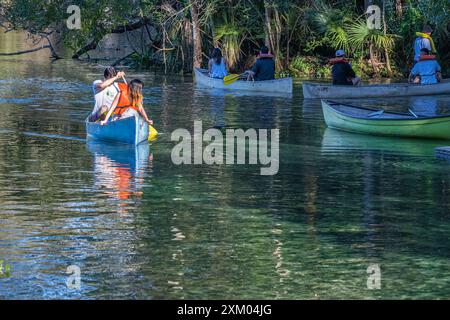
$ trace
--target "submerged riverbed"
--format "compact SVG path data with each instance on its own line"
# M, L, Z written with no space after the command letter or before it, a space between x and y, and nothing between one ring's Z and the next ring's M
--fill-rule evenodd
M103 67L66 60L51 63L39 53L27 56L0 58L0 261L10 267L9 273L0 274L0 299L105 299L110 298L133 299L299 299L450 298L450 162L434 159L434 148L450 142L369 137L326 129L319 101L304 101L297 81L294 97L249 95L194 89L192 78L131 71L127 78L140 77L145 83L145 105L161 135L156 142L143 145L137 149L85 142L84 119L92 108L92 81L100 77ZM260 176L260 166L174 166L169 156L174 145L169 136L177 128L192 129L195 120L202 120L204 128L280 128L280 169L276 176ZM351 103L401 110L414 106L434 105L439 113L450 112L450 96L356 101ZM381 271L381 290L369 290L367 268L378 264ZM81 274L80 289L67 287L67 266L79 266Z

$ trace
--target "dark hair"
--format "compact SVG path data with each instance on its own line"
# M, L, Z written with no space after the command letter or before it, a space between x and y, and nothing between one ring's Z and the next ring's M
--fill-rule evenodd
M221 64L223 55L222 54L221 50L219 49L221 48L214 48L213 52L212 53L212 58L217 65Z
M424 49L423 47L420 51L426 54L427 55L431 54L430 53L430 50L424 47Z
M117 73L114 67L111 66L107 67L104 71L104 78L107 79L111 78L117 75Z
M433 31L434 30L430 27L432 26L426 25L425 25L422 30L422 32L427 33L432 33Z
M269 53L269 49L268 47L264 45L265 46L261 46L260 51L262 54L267 54Z
M143 100L142 91L144 84L141 80L137 79L134 79L129 83L128 87L128 91L129 99L130 101L133 106L138 106L142 105Z

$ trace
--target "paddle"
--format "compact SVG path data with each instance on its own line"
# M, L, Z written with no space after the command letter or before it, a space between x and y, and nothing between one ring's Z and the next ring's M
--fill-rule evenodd
M152 125L149 125L149 133L148 140L151 141L155 140L156 136L157 138L158 132ZM127 82L124 76L122 78L125 84L127 84Z
M412 114L415 118L419 118L417 117L419 116L410 109L408 109L409 113Z
M150 125L149 128L149 135L148 140L151 141L155 140L158 134L158 132L154 127Z
M240 77L246 75L244 74L231 74L223 78L224 84L225 85L229 85L233 83L239 79Z

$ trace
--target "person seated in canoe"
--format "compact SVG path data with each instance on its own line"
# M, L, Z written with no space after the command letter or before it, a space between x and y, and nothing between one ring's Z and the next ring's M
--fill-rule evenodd
M335 58L329 60L329 62L332 66L332 71L333 85L358 85L362 79L359 77L357 77L351 65L346 58L344 50L337 50L335 54Z
M439 64L436 59L436 55L431 55L429 50L426 48L421 48L421 55L418 62L416 63L411 71L409 78L409 82L419 84L435 84L441 81L442 78L441 73L441 68Z
M105 119L100 122L102 126L107 123L109 119L113 116L113 119L118 119L130 117L135 116L142 116L145 121L150 125L152 125L153 121L149 119L143 106L143 99L142 90L144 85L142 81L138 79L133 79L128 85L125 83L120 83L119 86L120 90L120 94L116 96L111 108L108 113Z
M208 73L211 78L213 78L222 79L228 75L228 64L226 60L223 56L221 51L219 48L215 48L212 53L212 56L208 64Z
M95 80L93 83L93 90L95 98L95 105L93 110L89 117L88 121L93 122L100 120L104 120L108 111L111 107L114 100L120 91L119 87L115 82L126 75L124 72L117 72L113 67L109 67L104 70L104 80Z
M416 33L417 37L415 40L414 45L414 64L415 64L420 61L421 51L424 48L428 49L431 53L435 54L437 52L432 38L431 35L433 31L431 27L427 24L422 30L422 32L418 32Z
M270 54L267 46L263 46L260 48L260 52L257 57L257 61L253 66L251 70L246 71L248 81L252 80L257 81L275 80L275 66L274 55Z

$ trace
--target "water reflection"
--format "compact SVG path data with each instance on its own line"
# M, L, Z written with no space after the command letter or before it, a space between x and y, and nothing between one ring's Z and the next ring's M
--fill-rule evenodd
M439 107L438 98L435 96L421 96L417 97L411 97L409 103L410 108L418 115L421 116L434 116L439 114L438 105Z
M211 95L210 103L211 107L211 113L212 125L214 128L221 129L225 127L226 127L225 116L225 104L226 96L225 96L221 94L215 94L215 92L212 92Z
M375 152L420 156L432 156L434 153L434 148L440 145L445 145L448 141L417 139L413 139L389 137L367 135L342 131L330 128L326 128L322 140L322 153L354 153L355 151L366 152L370 151Z
M137 146L132 146L92 141L88 141L87 146L88 150L94 155L94 189L101 193L109 196L113 200L117 202L118 209L120 213L127 213L129 205L134 207L137 199L142 198L144 181L147 170L151 172L152 168L153 155L150 152L150 144L144 143Z
M132 74L145 82L145 104L162 134L155 147L143 144L136 149L102 143L86 145L84 119L92 109L91 83L101 72L104 66L83 64L67 59L50 64L47 59L35 60L35 55L1 59L0 102L0 259L12 264L11 278L0 279L0 298L96 298L216 299L319 298L442 298L450 295L449 283L450 181L447 162L435 161L433 147L441 142L365 136L326 129L319 100L303 101L301 95L292 98L196 90L191 78L142 72ZM170 160L171 149L170 132L178 128L191 128L194 120L203 120L205 130L214 126L226 128L280 128L280 172L275 177L260 177L259 168L242 166L174 166ZM406 111L415 98L347 101L353 104ZM380 262L383 272L382 291L367 290L367 265ZM83 276L81 292L71 292L66 287L66 267L73 264L80 266ZM440 114L450 107L450 96L437 97Z

